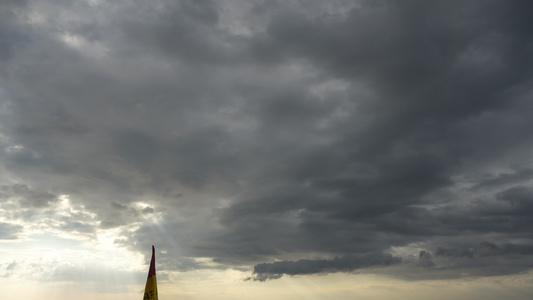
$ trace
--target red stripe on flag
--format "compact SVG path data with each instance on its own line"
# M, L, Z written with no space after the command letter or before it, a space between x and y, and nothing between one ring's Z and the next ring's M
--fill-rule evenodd
M152 254L150 266L148 276L147 278L149 278L154 275L156 275L155 264L155 249L153 245L152 248Z

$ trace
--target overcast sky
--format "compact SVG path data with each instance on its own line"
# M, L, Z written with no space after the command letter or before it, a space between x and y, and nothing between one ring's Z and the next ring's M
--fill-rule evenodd
M333 299L434 298L446 290L457 299L533 298L533 70L533 1L523 0L435 1L261 0L188 1L138 0L1 0L0 5L0 281L10 299L31 299L35 293L64 300L77 293L79 299L129 299L142 296L151 245L155 245L161 299Z

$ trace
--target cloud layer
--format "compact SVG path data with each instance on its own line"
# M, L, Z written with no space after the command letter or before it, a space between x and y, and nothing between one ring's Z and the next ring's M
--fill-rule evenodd
M159 263L167 271L207 268L254 270L258 280L322 272L348 272L367 267L389 270L415 268L447 278L467 270L475 276L521 272L533 266L530 255L533 206L532 118L531 114L533 22L529 13L533 8L530 1L363 1L347 4L341 1L179 1L46 1L3 1L0 10L0 210L7 213L0 220L0 239L15 239L41 228L53 228L54 232L93 238L101 230L117 230L116 246L143 253L154 243L161 251ZM523 267L510 268L506 260L488 261L490 255L512 257Z

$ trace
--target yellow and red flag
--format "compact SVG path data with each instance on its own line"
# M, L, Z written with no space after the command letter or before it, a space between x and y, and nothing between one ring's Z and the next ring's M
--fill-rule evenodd
M156 275L155 266L155 249L153 245L152 247L152 254L150 266L146 284L145 289L143 300L158 300L157 287Z

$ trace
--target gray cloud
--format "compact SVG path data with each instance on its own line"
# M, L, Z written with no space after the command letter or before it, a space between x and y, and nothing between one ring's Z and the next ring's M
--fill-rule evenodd
M432 259L432 255L428 252L424 250L423 250L419 252L418 259L418 265L424 267L431 267L435 266L435 264Z
M17 16L26 5L28 1L3 1L0 5L0 19L1 17L0 26L0 64L4 61L8 60L14 53L19 48L28 42L28 33L26 28L18 21Z
M168 1L88 4L84 2L51 1L3 2L0 7L0 200L13 219L39 223L49 219L60 195L67 195L74 211L59 220L54 229L94 236L98 229L125 228L115 245L144 253L152 243L164 251L159 261L169 270L264 267L266 276L351 271L364 266L365 255L424 242L428 250L413 249L414 268L454 277L466 263L471 273L477 268L510 274L533 266L525 257L520 268L505 269L510 253L525 256L526 248L514 249L517 240L530 244L532 147L531 88L531 3L527 1L464 1L452 4L446 1L360 1L348 6L344 1L246 1ZM15 238L22 228L2 224L2 237ZM466 239L497 246L478 248L462 244ZM382 269L386 271L410 267L406 262ZM339 259L299 260L303 257L335 257ZM502 262L489 260L493 256L506 256Z
M401 263L401 259L388 254L378 253L375 253L363 256L352 256L336 257L330 260L325 259L289 261L283 261L271 263L263 263L254 266L254 276L250 278L255 281L264 281L270 279L277 279L285 275L297 275L323 273L350 272L362 268L366 268L376 266L387 266Z
M6 265L4 269L4 265L1 265L4 270L5 268L5 272L2 276L5 278L11 277L12 276L14 271L17 267L18 263L15 261L14 261Z
M23 226L6 223L1 222L0 225L0 239L5 240L17 239L18 238L18 234L22 232L22 227Z
M515 255L533 255L533 245L529 245L511 244L507 243L499 246L493 243L485 242L480 245L475 247L465 248L437 248L435 255L439 256L450 257L465 257L469 258L480 257L494 256Z
M32 189L26 185L20 184L16 184L12 185L6 185L0 187L0 198L4 201L11 198L17 199L21 207L29 207L40 208L49 206L50 204L58 201L58 196L47 192Z
M417 263L413 265L408 263L405 267L390 273L390 275L403 279L412 280L445 279L451 279L475 277L508 275L526 272L531 268L533 261L531 254L533 254L531 244L515 244L507 243L498 245L490 242L483 242L477 245L448 247L438 247L433 255L425 251L421 251ZM497 259L498 263L494 263Z

